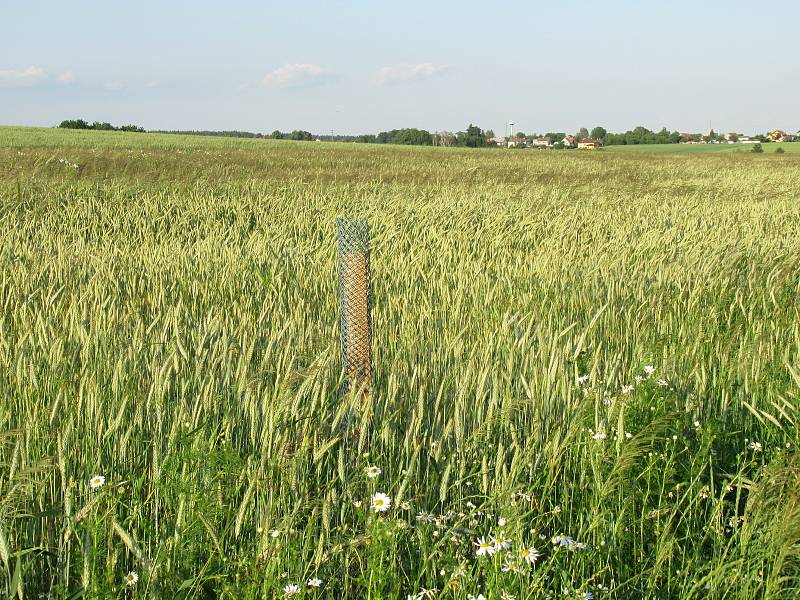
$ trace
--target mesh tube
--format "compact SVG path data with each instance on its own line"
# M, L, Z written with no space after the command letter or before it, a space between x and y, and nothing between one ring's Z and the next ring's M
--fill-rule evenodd
M342 366L346 377L345 382L346 389L363 389L367 394L372 382L371 339L369 244L368 222L364 220L337 218L336 222L338 241L339 295L341 321L341 346Z

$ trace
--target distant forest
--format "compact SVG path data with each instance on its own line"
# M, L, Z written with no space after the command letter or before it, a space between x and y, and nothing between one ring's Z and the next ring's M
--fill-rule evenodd
M152 133L242 138L275 139L297 141L329 141L357 143L468 147L498 147L493 130L484 130L471 123L464 131L454 132L443 131L432 133L424 129L410 128L395 129L374 134L350 135L316 135L304 130L285 132L276 130L269 134L235 130L227 131L197 130L153 130ZM712 131L707 134L671 132L664 128L657 132L639 126L623 133L612 133L601 127L596 127L589 132L585 127L574 133L577 140L589 137L599 141L604 145L672 144L684 141L710 141L723 140L723 136ZM144 128L134 125L114 126L109 123L97 121L90 123L82 119L61 121L59 128L113 131L146 132ZM564 148L563 141L567 134L563 132L555 132L526 134L522 131L514 133L514 138L523 142L547 138L553 148ZM770 141L765 135L757 135L753 138L763 142Z
M228 131L191 130L151 130L150 133L176 134L183 135L211 136L222 137L247 138L256 138L263 137L262 134L236 130Z

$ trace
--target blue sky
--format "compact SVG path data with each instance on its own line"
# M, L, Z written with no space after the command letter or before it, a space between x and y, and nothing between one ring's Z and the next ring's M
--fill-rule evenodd
M615 131L644 125L653 129L707 130L754 132L776 128L797 131L800 127L800 3L792 1L637 1L484 2L437 0L378 3L299 0L280 2L139 1L135 2L19 2L0 0L0 124L53 125L68 117L137 124L149 129L239 129L253 131L305 129L318 133L362 133L412 126L435 130L460 130L472 122L500 133L510 118L525 132L568 131L600 125Z

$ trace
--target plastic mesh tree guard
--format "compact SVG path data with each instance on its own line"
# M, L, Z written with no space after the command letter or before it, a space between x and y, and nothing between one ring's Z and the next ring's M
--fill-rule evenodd
M341 320L341 347L342 365L345 375L345 390L361 389L367 394L372 384L371 336L371 310L369 248L369 234L367 220L337 218L336 222L338 241L339 296Z

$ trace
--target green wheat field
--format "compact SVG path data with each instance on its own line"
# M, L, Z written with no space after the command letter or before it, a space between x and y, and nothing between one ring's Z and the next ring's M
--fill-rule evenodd
M800 155L500 151L248 140L0 127L0 595L16 598L78 598L629 599L795 599L800 592ZM369 398L342 392L335 217L367 218L371 234L374 382Z

